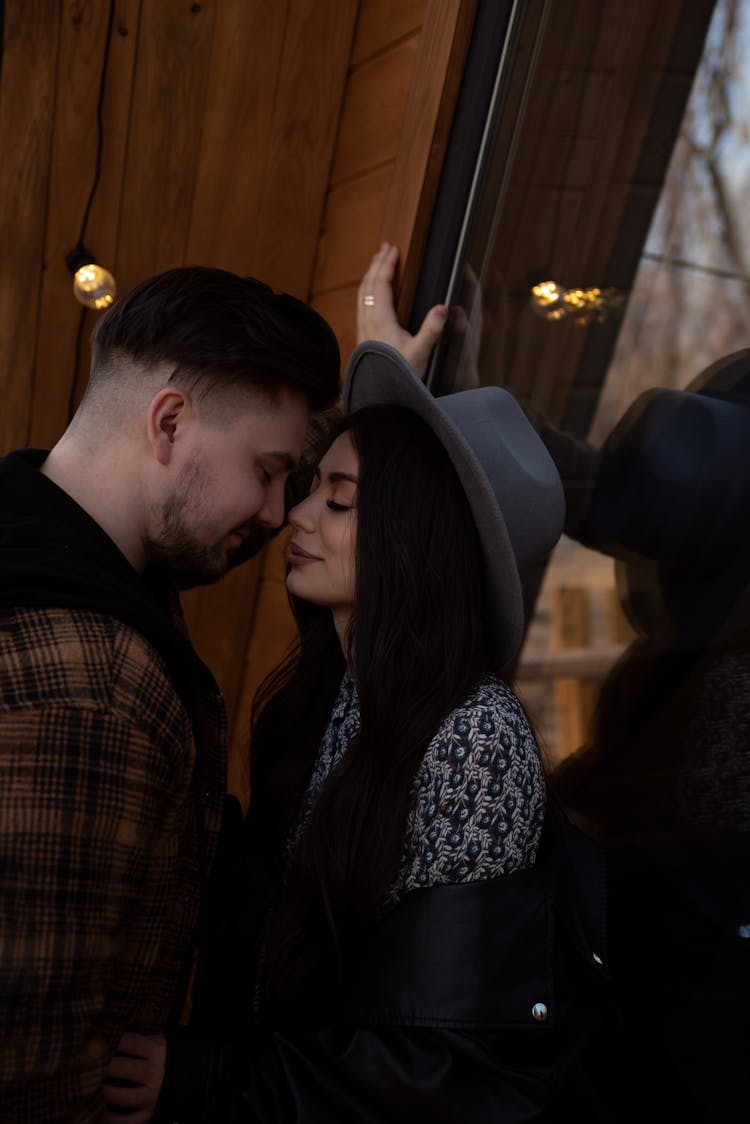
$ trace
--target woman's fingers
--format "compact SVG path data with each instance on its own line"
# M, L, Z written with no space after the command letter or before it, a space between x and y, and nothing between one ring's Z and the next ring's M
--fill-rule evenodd
M399 324L394 306L393 291L393 282L399 254L397 246L384 242L374 255L358 289L357 322L357 342L368 339L381 340L400 351L415 372L421 377L425 375L431 352L443 329L447 315L447 308L443 305L436 305L427 314L417 333L413 335Z
M134 1111L125 1115L119 1111L112 1111L105 1109L97 1119L100 1124L137 1124L149 1124L154 1112L153 1106L150 1108L146 1108Z
M127 1118L130 1124L146 1124L150 1120L156 1105L164 1075L166 1056L166 1040L161 1036L144 1036L126 1033L121 1039L107 1067L102 1093L107 1109L101 1119L106 1124L124 1119L116 1110L128 1110Z
M129 1056L114 1055L107 1068L107 1078L136 1082L143 1084L153 1083L161 1077L161 1067L155 1062L148 1059L127 1057Z
M106 1105L110 1108L144 1109L149 1108L153 1109L156 1103L153 1089L144 1085L122 1086L110 1083L108 1080L103 1087L103 1094Z
M371 260L370 264L361 281L358 292L357 321L357 334L358 342L367 339L379 339L397 346L394 341L401 331L394 308L392 284L398 258L398 248L384 242Z
M133 1058L148 1059L159 1065L163 1065L166 1052L166 1041L163 1035L142 1035L130 1032L123 1035L118 1044L114 1057L125 1055Z
M441 335L446 322L448 311L445 305L437 305L428 311L416 335L411 338L408 346L404 353L411 366L420 377L424 376L433 349Z

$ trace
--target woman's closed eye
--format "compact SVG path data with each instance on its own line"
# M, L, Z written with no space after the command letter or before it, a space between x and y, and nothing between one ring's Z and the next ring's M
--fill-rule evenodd
M326 499L326 507L334 511L355 511L355 504L341 504L334 499Z

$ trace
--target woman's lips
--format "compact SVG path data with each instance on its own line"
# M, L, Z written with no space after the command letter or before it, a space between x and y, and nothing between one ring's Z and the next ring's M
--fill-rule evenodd
M303 565L320 560L320 559L299 547L295 542L290 543L289 554L290 563L296 566Z

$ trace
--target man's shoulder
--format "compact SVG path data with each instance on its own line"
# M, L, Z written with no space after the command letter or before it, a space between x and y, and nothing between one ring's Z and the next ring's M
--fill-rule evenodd
M0 668L2 675L0 707L60 704L103 706L112 709L135 706L144 714L153 709L179 711L184 710L162 658L149 640L127 623L107 613L64 608L25 607L0 610Z
M106 612L63 607L34 606L0 609L0 659L4 659L7 651L26 649L30 657L44 658L54 652L63 661L77 660L83 651L92 664L105 664L113 660L126 658L148 663L160 659L152 643L136 629L115 615Z

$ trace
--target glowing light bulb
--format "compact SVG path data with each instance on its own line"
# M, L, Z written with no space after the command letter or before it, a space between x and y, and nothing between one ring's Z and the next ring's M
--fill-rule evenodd
M114 301L116 294L116 285L115 280L111 273L97 264L90 263L79 268L74 275L73 289L76 299L85 306L98 310L102 310L110 306Z
M96 310L106 309L114 302L116 295L116 283L112 274L96 262L92 254L80 245L67 255L67 265L73 275L73 292L77 300L86 307Z

